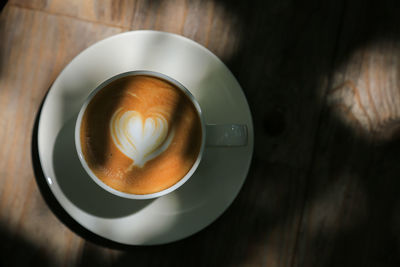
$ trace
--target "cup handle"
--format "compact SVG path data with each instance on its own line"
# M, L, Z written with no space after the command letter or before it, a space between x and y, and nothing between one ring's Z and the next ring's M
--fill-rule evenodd
M211 147L221 146L223 147L246 146L248 142L248 138L247 127L246 125L234 124L206 124L206 146Z

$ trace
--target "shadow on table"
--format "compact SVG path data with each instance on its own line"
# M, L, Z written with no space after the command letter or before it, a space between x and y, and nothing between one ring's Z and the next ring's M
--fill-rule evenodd
M0 13L2 11L7 2L7 0L4 0L0 1Z
M50 261L40 250L38 246L26 239L22 236L17 233L11 234L9 230L4 225L0 224L0 237L2 241L0 244L1 255L0 260L0 267L25 266L44 266L42 267L52 266Z
M150 266L238 266L242 265L325 266L398 266L400 262L399 251L400 199L397 195L400 171L400 142L397 134L381 142L376 142L358 134L344 123L325 103L325 96L318 90L331 86L333 72L342 66L353 52L369 43L385 41L398 42L400 35L400 21L394 1L323 1L255 1L250 4L243 1L215 1L239 19L241 40L236 52L225 62L235 75L244 89L253 113L256 140L254 159L246 182L241 192L230 208L215 222L204 230L187 239L167 245L147 247L124 246L102 239L79 226L57 203L40 175L35 134L33 139L32 152L38 185L46 201L57 217L78 234L96 244L124 250L112 266L119 266L135 263ZM86 242L82 257L82 266L89 264L107 265L94 245ZM158 1L154 1L152 7L156 6Z
M325 92L321 92L321 88L333 88L333 73L344 66L352 53L371 43L398 42L400 37L400 18L397 14L397 3L393 1L323 1L251 1L214 1L237 17L241 41L235 53L224 61L238 79L244 90L252 110L255 128L255 148L254 159L244 187L232 206L218 220L201 232L187 239L160 247L137 247L119 257L116 264L141 263L151 266L162 264L174 266L228 266L253 265L282 266L350 266L360 265L383 266L399 266L399 218L400 200L396 192L400 185L399 175L400 143L396 133L384 141L375 141L346 125L331 107L327 106ZM84 251L84 259L96 262L96 251L89 244ZM395 122L395 129L400 124Z

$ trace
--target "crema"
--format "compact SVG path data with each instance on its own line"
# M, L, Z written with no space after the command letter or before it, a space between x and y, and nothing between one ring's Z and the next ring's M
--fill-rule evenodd
M170 187L176 183L186 175L197 159L200 150L202 139L201 121L194 105L187 95L174 85L162 79L144 75L136 75L117 79L98 92L89 103L82 118L80 134L83 155L89 167L97 177L109 186L119 191L132 194L149 194L161 191Z

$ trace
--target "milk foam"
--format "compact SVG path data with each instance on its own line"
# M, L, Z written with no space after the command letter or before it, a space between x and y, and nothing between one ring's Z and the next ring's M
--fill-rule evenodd
M132 110L124 112L122 109L118 109L113 115L110 121L110 130L113 141L120 151L134 161L131 167L134 166L143 167L146 162L158 156L168 148L173 138L174 134L173 129L168 135L168 123L162 113L156 112L149 113L150 116L144 118L141 113Z

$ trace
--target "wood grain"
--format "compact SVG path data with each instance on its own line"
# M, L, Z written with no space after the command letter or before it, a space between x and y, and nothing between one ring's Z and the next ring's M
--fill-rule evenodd
M33 123L43 97L49 87L63 67L80 51L98 40L120 32L120 28L112 28L60 17L46 13L18 8L11 6L6 6L1 15L0 41L2 40L0 53L0 103L1 107L0 118L0 137L3 141L0 153L0 167L1 171L0 188L0 209L1 231L9 242L2 243L2 255L9 255L13 257L2 257L1 261L6 259L5 266L10 266L8 260L15 260L15 265L24 265L36 259L45 260L50 264L64 264L71 267L79 259L80 251L83 245L83 240L74 234L70 230L60 223L48 208L41 197L37 187L31 165L30 151Z
M400 202L397 196L400 154L400 105L399 74L400 60L398 4L393 1L301 1L256 1L194 0L110 1L12 0L0 14L0 137L2 144L0 152L0 236L5 240L0 247L7 257L0 257L0 266L42 265L91 266L226 266L399 266ZM232 205L216 222L192 237L168 245L152 247L128 247L108 242L85 231L59 210L50 205L51 211L45 204L35 181L30 150L33 124L41 102L47 90L62 69L76 54L100 39L125 30L152 29L176 33L192 39L207 47L225 62L241 84L250 105L254 120L256 144L253 162L244 187Z
M83 20L94 22L99 22L112 26L125 28L129 28L132 18L132 11L134 8L134 1L126 0L88 0L84 1L76 0L69 1L59 0L12 0L9 2L13 5L43 11L57 15L69 16Z
M193 1L179 0L171 0L167 1L155 0L151 1L143 0L120 0L116 1L108 0L97 0L83 1L75 0L71 1L55 0L11 0L10 3L14 6L47 12L52 14L74 18L90 22L94 22L108 26L112 26L119 27L124 30L140 30L147 29L164 31L179 34L192 39L207 47L224 60L233 54L238 42L240 38L239 34L240 26L238 22L238 14L231 12L225 7L225 3L221 3L210 0L197 0Z
M355 1L346 4L337 49L330 87L326 97L326 103L322 115L322 121L318 131L316 147L316 156L308 183L308 189L294 264L296 266L399 266L399 200L398 195L400 168L399 170L400 88L400 49L399 42L400 32L398 28L399 19L397 15L398 4L387 1L380 3Z

